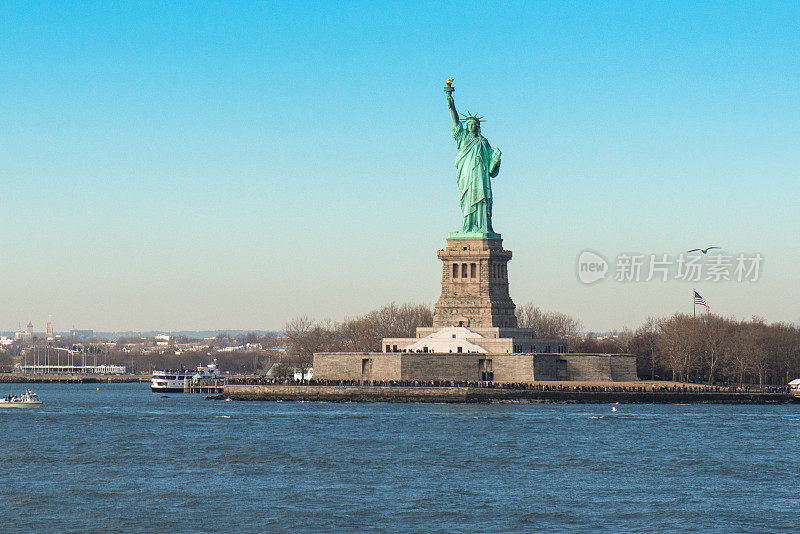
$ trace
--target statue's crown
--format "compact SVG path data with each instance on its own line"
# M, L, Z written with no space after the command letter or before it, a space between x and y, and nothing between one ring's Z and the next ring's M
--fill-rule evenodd
M484 121L484 117L482 116L478 116L474 114L472 114L468 111L466 114L462 114L461 113L462 117L460 120L461 122L465 122L465 123L470 120L474 120L478 122L479 123Z

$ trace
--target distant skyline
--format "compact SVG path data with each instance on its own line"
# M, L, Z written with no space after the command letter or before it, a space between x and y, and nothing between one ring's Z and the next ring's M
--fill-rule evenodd
M494 225L515 257L509 264L512 299L579 317L585 330L604 331L638 326L646 317L692 311L692 286L720 315L792 322L800 320L800 301L797 197L800 192L800 5L772 3L527 3L304 3L279 2L161 3L8 2L0 5L4 29L0 36L3 132L0 144L0 255L0 330L13 331L30 320L42 327L50 315L57 330L88 329L99 331L278 330L293 316L341 320L392 302L436 302L442 267L435 254L459 223L453 140L442 85L453 76L457 107L486 116L484 135L503 152L502 171L494 183ZM762 254L762 271L758 282L579 282L575 262L581 251L593 250L612 261L622 253L673 255L715 244L728 253Z
M180 336L204 338L209 337L215 337L221 334L228 334L232 336L242 335L252 333L259 335L275 334L278 331L252 330L228 329L215 329L211 330L190 330L168 331L162 330L140 331L96 331L90 330L84 331L78 330L78 332L84 332L91 331L93 336L100 337L107 337L110 335L117 337L125 337L129 335L140 335L144 337L153 337L157 335L164 334ZM57 330L53 333L57 336L69 336L72 330L67 330L61 331ZM10 337L17 333L17 331L0 331L0 335ZM33 332L36 333L44 333L42 332Z

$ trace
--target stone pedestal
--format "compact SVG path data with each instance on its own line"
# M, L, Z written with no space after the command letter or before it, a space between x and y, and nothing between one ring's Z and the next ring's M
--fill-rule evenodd
M448 238L446 249L438 251L438 256L443 262L441 295L435 305L433 327L455 326L516 328L518 323L515 314L515 306L509 294L507 263L512 258L512 252L502 248L502 238Z

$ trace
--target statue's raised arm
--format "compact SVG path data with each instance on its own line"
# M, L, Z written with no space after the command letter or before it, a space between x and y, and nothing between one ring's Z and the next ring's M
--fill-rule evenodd
M446 81L446 85L444 90L447 96L448 107L455 127L460 125L459 115L456 110L452 93L455 90L452 86L453 78L451 78Z

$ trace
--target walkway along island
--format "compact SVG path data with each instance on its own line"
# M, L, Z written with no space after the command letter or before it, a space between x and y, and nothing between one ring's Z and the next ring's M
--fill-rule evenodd
M476 383L450 385L436 382L396 383L319 383L303 384L291 382L283 383L262 383L257 378L226 384L223 393L212 398L230 398L234 400L354 402L435 402L458 403L515 402L595 403L722 403L745 404L786 404L800 401L786 388L767 388L757 391L750 391L740 388L726 388L680 384L604 383L530 383L510 384Z

